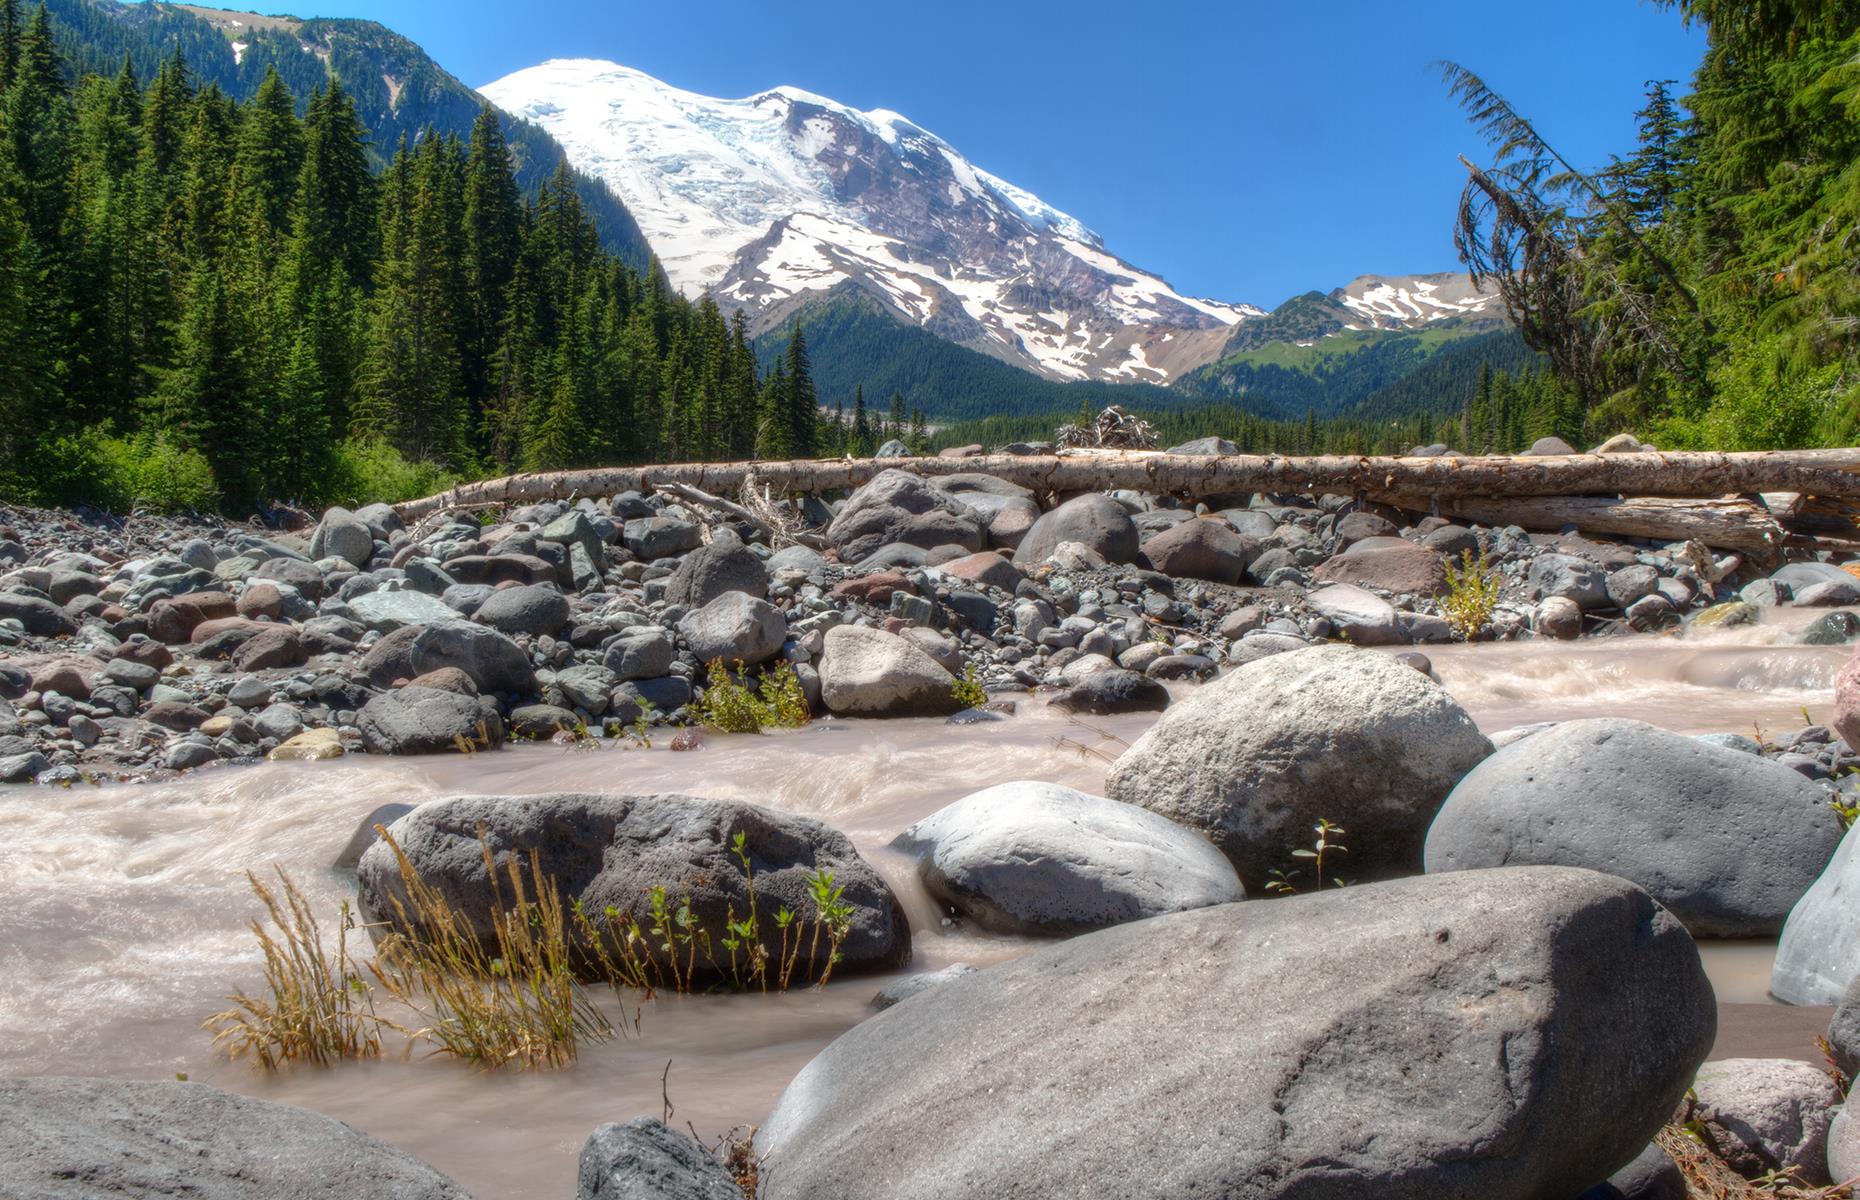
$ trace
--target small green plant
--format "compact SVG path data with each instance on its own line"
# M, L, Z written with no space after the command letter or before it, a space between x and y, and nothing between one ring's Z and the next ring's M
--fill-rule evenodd
M811 718L803 687L791 664L783 662L764 670L757 686L753 689L738 679L744 670L740 661L734 676L718 658L709 664L706 688L693 707L700 723L722 733L754 733L766 728L793 728L805 725Z
M988 694L978 678L974 664L970 663L965 665L962 675L953 682L951 690L954 701L964 709L979 708L988 702Z
M1837 793L1828 801L1843 830L1851 829L1857 817L1860 817L1860 802L1850 793Z
M1344 834L1346 830L1325 818L1321 818L1313 828L1316 837L1311 848L1302 848L1291 851L1294 857L1308 861L1312 865L1316 890L1321 890L1325 885L1325 864L1327 857L1347 853L1347 848L1334 842L1334 837ZM1275 869L1270 872L1264 889L1275 894L1292 894L1299 890L1294 880L1302 873L1298 870ZM1347 880L1333 876L1330 882L1333 887L1347 887Z
M1473 641L1485 628L1496 606L1500 594L1501 576L1490 565L1488 556L1483 549L1475 560L1470 550L1465 550L1457 565L1450 560L1446 563L1447 591L1439 600L1439 610L1456 637L1465 642Z

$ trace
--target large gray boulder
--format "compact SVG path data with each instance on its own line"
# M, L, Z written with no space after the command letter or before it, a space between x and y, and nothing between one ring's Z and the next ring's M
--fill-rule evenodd
M1207 520L1193 519L1182 521L1149 537L1140 548L1155 570L1173 577L1192 578L1237 585L1260 550L1259 542L1239 534L1225 521L1216 518Z
M1322 565L1313 576L1316 581L1349 584L1399 594L1438 596L1447 590L1445 559L1439 551L1395 536L1371 536L1357 541ZM1351 517L1369 516L1358 512Z
M685 1133L670 1128L657 1118L639 1117L625 1124L610 1123L597 1128L584 1144L579 1158L576 1200L743 1200L743 1194L726 1167Z
M0 591L0 620L18 620L30 636L47 638L68 636L77 633L78 625L64 610L43 597Z
M955 712L960 706L953 694L955 678L923 648L900 635L862 626L841 625L826 631L819 668L822 699L828 710L838 715L879 717L941 715Z
M1606 588L1607 576L1601 567L1583 558L1559 553L1544 553L1533 561L1526 581L1533 598L1561 597L1572 601L1585 611L1608 607L1610 603Z
M1427 838L1425 867L1431 872L1520 864L1583 866L1623 876L1643 886L1700 937L1758 937L1774 935L1834 852L1842 833L1823 788L1779 763L1630 720L1606 718L1566 722L1505 747L1468 774L1447 798Z
M0 1079L0 1195L45 1200L93 1200L97 1197L185 1197L189 1200L319 1200L337 1196L359 1200L471 1200L462 1188L423 1162L327 1116L298 1107L240 1096L196 1083L52 1077Z
M1698 1103L1697 1115L1728 1162L1749 1178L1771 1171L1793 1170L1799 1184L1827 1185L1827 1137L1834 1110L1842 1104L1842 1094L1826 1071L1799 1060L1737 1058L1713 1061L1700 1068L1694 1086Z
M895 845L919 856L919 874L930 894L985 927L1009 933L1065 934L1244 899L1244 892L1231 864L1206 838L1148 810L1049 783L1015 782L992 787L954 802L903 831Z
M347 603L353 618L366 629L386 634L407 627L458 619L462 614L435 596L419 590L397 589L370 592L353 598Z
M761 559L738 540L721 538L686 555L666 583L665 599L667 603L701 607L727 592L741 592L758 599L766 599L769 585L769 574Z
M941 986L865 1021L828 1046L792 1082L756 1135L764 1166L761 1199L922 1200L1233 1197L1261 1200L1437 1200L1444 1196L1568 1200L1634 1158L1671 1114L1713 1041L1717 1009L1695 947L1681 925L1630 882L1578 869L1530 868L1423 878L1195 910L1088 934Z
M716 946L726 934L726 917L740 921L750 913L748 885L731 843L742 832L750 856L762 935L771 956L779 952L775 915L783 906L794 912L810 939L797 974L811 979L824 964L826 940L823 934L818 962L810 968L811 936L816 910L809 882L817 870L830 872L855 912L836 973L895 968L910 958L911 933L902 907L886 882L863 860L845 835L811 819L742 803L669 795L630 796L559 793L517 797L463 797L422 804L389 827L417 874L471 920L478 935L492 942L491 912L500 894L486 875L478 831L481 827L502 873L513 855L526 867L535 850L544 874L560 887L564 903L580 902L587 913L604 914L609 906L649 929L652 888L662 888L673 907L682 900ZM361 907L374 919L397 920L394 897L405 897L397 861L389 847L380 843L363 854L358 870ZM699 956L699 975L712 978L717 974ZM500 896L508 904L510 888L505 878Z
M424 625L413 637L408 648L408 660L415 676L453 666L465 672L481 692L527 694L535 689L535 673L528 657L516 643L499 631L459 619Z
M669 673L677 651L670 633L659 626L636 626L622 630L603 647L603 664L620 681L663 677Z
M1795 1005L1830 1005L1839 1003L1851 981L1860 975L1860 843L1853 828L1847 831L1830 862L1789 913L1780 936L1769 989L1774 998Z
M568 599L555 587L539 584L500 588L493 591L476 610L473 619L506 634L551 635L557 633L568 620L570 605Z
M358 569L366 570L373 554L374 534L366 523L348 509L338 506L327 511L313 533L310 545L310 557L315 560L331 557L340 558Z
M786 622L781 612L765 600L739 591L726 591L697 610L686 615L678 624L678 631L701 664L720 660L728 665L754 666L773 658L780 650L786 637Z
M1106 783L1109 797L1151 809L1211 837L1235 865L1250 890L1259 891L1273 870L1298 867L1293 851L1310 846L1315 823L1327 818L1348 830L1337 871L1354 880L1419 869L1426 830L1449 790L1492 749L1467 713L1431 678L1383 653L1332 644L1278 654L1248 663L1178 701L1113 764Z
M846 501L826 530L827 541L838 550L842 561L856 563L885 545L904 544L927 550L944 545L957 545L974 552L983 549L986 542L982 517L956 496L932 487L917 475L896 468L880 472Z
M1847 984L1831 1018L1827 1036L1829 1055L1835 1066L1851 1080L1860 1075L1860 974Z
M1316 612L1330 621L1335 632L1355 645L1375 646L1405 643L1408 639L1403 631L1395 609L1389 602L1362 587L1347 583L1331 583L1310 591L1305 602Z
M1140 534L1126 509L1116 501L1103 494L1092 493L1075 497L1040 517L1017 545L1013 558L1015 565L1029 569L1048 560L1063 542L1078 543L1100 555L1109 563L1129 563L1135 560L1140 548Z
M423 686L409 686L373 697L357 714L357 724L366 747L372 752L393 755L412 755L460 752L462 743L481 749L494 748L504 742L505 726L494 704L457 693Z

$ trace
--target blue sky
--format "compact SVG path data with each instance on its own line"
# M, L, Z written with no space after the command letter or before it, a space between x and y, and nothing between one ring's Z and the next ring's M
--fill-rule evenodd
M515 4L505 0L296 0L299 15L371 16L421 43L443 65L473 87L553 56L608 57L690 90L734 98L789 83L862 108L890 107L944 137L978 165L1036 193L1097 229L1111 251L1192 293L1271 306L1302 290L1331 288L1358 274L1455 269L1449 229L1463 176L1455 155L1484 152L1429 65L1450 58L1484 75L1574 161L1592 166L1629 147L1645 79L1689 79L1704 43L1672 10L1633 0L1546 0L1481 4L1330 2L1287 3L1077 0L1070 4L959 0L907 5L881 0L709 0L701 4L608 0Z

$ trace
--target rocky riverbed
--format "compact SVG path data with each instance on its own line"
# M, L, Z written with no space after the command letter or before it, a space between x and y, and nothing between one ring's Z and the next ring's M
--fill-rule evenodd
M658 497L627 496L401 526L390 510L333 511L299 531L43 513L0 516L0 769L11 836L0 854L0 899L15 930L0 961L0 1075L189 1079L334 1115L438 1168L314 1119L187 1085L7 1084L0 1107L38 1115L0 1134L0 1183L73 1178L144 1193L196 1174L213 1196L264 1175L270 1194L313 1194L320 1157L364 1164L354 1194L456 1196L581 1195L729 1195L734 1184L686 1138L651 1123L589 1130L662 1110L660 1090L708 1136L755 1124L764 1196L1295 1194L1573 1196L1639 1155L1690 1087L1727 1163L1824 1181L1852 1152L1837 1085L1809 1067L1739 1057L1726 1031L1781 1027L1734 1005L1701 967L1781 940L1771 989L1823 1025L1860 967L1841 892L1854 868L1836 805L1850 798L1860 680L1841 682L1860 584L1840 563L1751 564L1686 548L1453 526L1281 496L1192 508L1133 494L1042 501L994 481L894 471L844 500L782 515L782 534ZM439 1062L349 1064L268 1075L216 1059L197 1023L255 975L244 868L287 865L315 905L391 909L396 874L369 821L390 819L418 874L462 898L479 894L477 830L504 856L536 854L589 910L624 911L657 881L729 909L733 836L775 897L827 864L848 887L847 958L828 990L658 997L630 1036L559 1072L484 1074ZM818 720L765 735L686 734L719 659L753 680L786 664ZM1501 593L1478 643L1454 643L1440 610L1449 553L1490 563ZM1657 1196L1674 1169L1653 1149L1621 1194ZM1328 821L1348 848L1312 862L1313 826ZM993 697L960 713L965 675Z

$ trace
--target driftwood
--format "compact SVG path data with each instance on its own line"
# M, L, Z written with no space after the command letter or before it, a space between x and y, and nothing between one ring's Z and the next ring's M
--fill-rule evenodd
M1529 530L1556 531L1572 525L1584 532L1673 541L1697 541L1714 548L1737 550L1771 558L1783 547L1787 534L1781 523L1763 505L1737 497L1714 499L1583 497L1453 497L1440 499L1436 506L1423 497L1374 495L1370 498L1405 509L1498 527L1517 525Z
M798 544L817 550L827 549L825 539L795 527L792 523L769 519L752 511L743 505L713 495L688 484L670 482L655 485L656 490L685 504L718 512L760 531L776 547L788 544Z
M512 476L459 486L448 492L395 506L402 519L413 523L439 510L490 503L511 504L649 490L667 484L685 484L715 494L735 494L750 477L779 495L856 488L884 469L898 468L927 476L974 472L991 475L1047 494L1127 489L1192 498L1262 492L1317 494L1395 494L1439 499L1469 497L1666 496L1705 497L1787 490L1821 497L1860 498L1860 447L1847 449L1729 453L1678 452L1529 457L1425 458L1366 457L1190 456L1155 453L841 460L692 464L590 469Z

